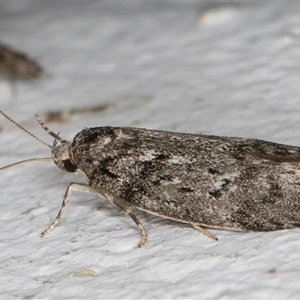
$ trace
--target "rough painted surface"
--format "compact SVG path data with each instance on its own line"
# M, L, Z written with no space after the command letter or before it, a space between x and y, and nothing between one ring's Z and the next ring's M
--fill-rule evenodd
M12 47L26 53L39 62L51 76L33 83L19 82L16 99L12 97L9 84L2 78L0 82L1 108L40 137L51 144L51 139L36 123L33 116L36 112L50 121L47 125L66 139L71 139L84 127L107 126L130 126L195 133L256 138L299 146L299 57L300 4L296 3L213 4L205 3L29 3L0 3L0 26L1 40ZM38 234L48 227L58 211L67 185L79 178L62 172L52 163L37 162L6 170L1 173L0 256L0 285L1 297L34 299L47 298L240 298L296 298L299 294L300 252L299 229L264 233L242 233L212 230L220 241L212 241L188 226L138 212L137 215L148 231L149 239L143 248L137 249L139 237L135 224L120 211L104 199L80 193L74 194L61 222L50 235L41 239ZM49 150L3 119L0 134L0 165L31 157L45 157L50 155Z

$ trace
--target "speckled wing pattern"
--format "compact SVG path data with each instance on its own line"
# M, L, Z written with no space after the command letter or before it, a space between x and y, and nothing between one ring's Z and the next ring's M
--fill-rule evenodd
M85 173L89 184L94 188L102 190L114 197L119 197L128 205L164 217L187 223L195 223L207 227L249 231L269 231L296 227L300 226L300 180L299 176L300 148L253 139L210 136L131 128L100 127L84 129L76 135L71 146L72 157L77 167Z

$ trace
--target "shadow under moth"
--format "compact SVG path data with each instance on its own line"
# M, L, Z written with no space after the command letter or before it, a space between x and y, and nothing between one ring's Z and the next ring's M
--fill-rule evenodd
M40 236L44 236L53 230L58 223L70 200L72 191L88 192L105 198L118 207L131 217L143 234L139 246L144 245L148 237L144 227L132 211L135 208L168 219L189 224L210 238L218 239L203 228L213 228L240 231L272 231L300 227L300 147L279 144L256 139L189 134L129 127L105 127L85 128L75 136L72 142L67 141L47 128L36 114L37 122L55 139L52 146L38 138L0 111L2 115L37 140L51 149L51 158L35 158L22 161L0 168L0 170L25 162L41 160L54 162L63 171L84 175L87 184L71 182L66 190L61 208L55 220Z

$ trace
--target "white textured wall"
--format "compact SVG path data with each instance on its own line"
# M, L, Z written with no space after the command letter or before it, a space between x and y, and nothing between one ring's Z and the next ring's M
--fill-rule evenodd
M36 83L19 82L18 97L12 99L8 83L0 79L0 104L2 109L40 137L51 144L52 140L35 122L33 114L37 112L45 119L49 111L65 111L65 122L54 122L47 124L55 131L60 131L63 138L70 139L84 127L109 125L122 126L136 126L185 132L250 137L291 144L299 146L300 76L300 3L284 3L146 3L54 3L17 2L0 4L0 40L29 54L40 62L52 76ZM63 195L69 182L83 179L63 173L52 163L38 162L2 171L0 175L0 298L40 299L103 298L197 298L232 299L267 298L290 299L299 297L300 255L300 229L266 233L239 233L217 230L210 231L219 237L219 242L214 242L188 226L165 220L140 212L136 213L147 229L149 236L147 244L139 250L140 232L132 221L105 200L90 195L74 193L71 203L57 228L48 236L42 239L38 236L55 217L60 207ZM1 117L0 150L0 164L4 165L24 158L49 156L50 151ZM108 109L90 114L69 114L70 109L96 106L106 104ZM73 277L75 273L84 270L94 270L94 277Z

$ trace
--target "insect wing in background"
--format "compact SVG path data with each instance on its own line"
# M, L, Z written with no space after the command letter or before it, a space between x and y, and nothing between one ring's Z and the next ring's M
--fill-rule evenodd
M4 45L0 43L0 71L5 77L11 81L15 79L23 79L27 80L36 79L40 78L44 73L42 67L35 61L31 58L24 54L20 52L15 51Z

